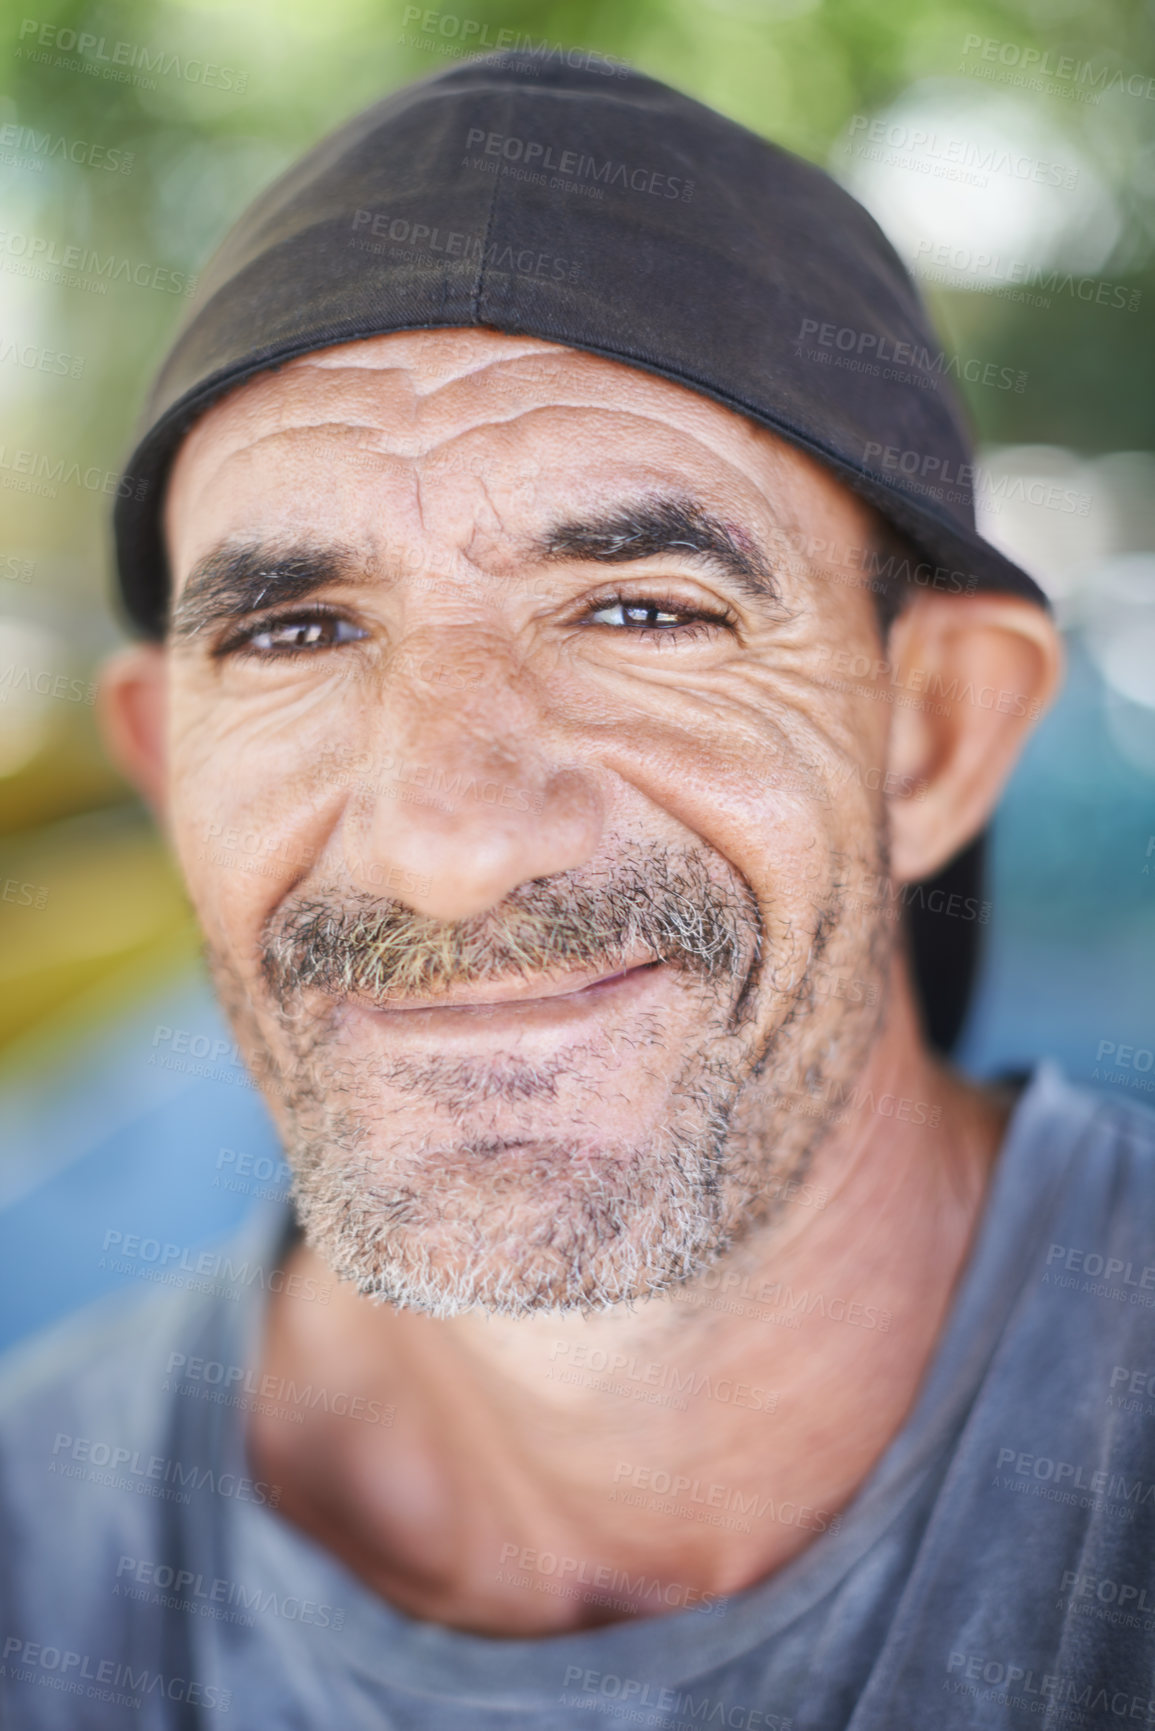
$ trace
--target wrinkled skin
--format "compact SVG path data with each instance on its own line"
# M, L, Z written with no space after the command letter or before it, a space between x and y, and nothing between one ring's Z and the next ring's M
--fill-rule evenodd
M506 342L501 362L432 384L373 364L389 347L364 345L361 369L323 354L277 378L249 388L191 436L171 502L178 573L229 537L350 548L370 583L327 585L322 595L361 636L276 659L210 658L219 636L201 629L173 656L172 766L182 796L173 829L221 987L249 1056L271 1055L288 1145L300 1169L303 1215L319 1247L366 1285L435 1306L601 1302L644 1295L700 1267L764 1217L771 1181L800 1164L816 1128L775 1103L783 1083L851 1081L877 1025L892 927L883 907L847 910L851 888L880 872L880 801L850 773L882 759L885 713L823 685L821 649L835 638L877 652L871 597L861 588L780 580L781 600L746 599L729 576L681 553L601 569L578 557L532 566L519 548L562 518L583 518L657 493L691 496L772 557L814 490L834 490L808 463L766 445L733 416L597 361ZM640 890L674 861L668 895L694 898L693 866L731 908L738 954L717 980L668 965L626 981L568 1014L379 1013L372 990L354 1003L297 987L291 967L275 1001L252 964L265 923L306 901L337 910L387 884L429 879L423 912L474 919L535 879L595 887L610 899L623 874L637 870ZM267 877L203 859L214 824L268 837L266 860L309 861ZM599 602L658 597L683 624L648 631L589 619ZM645 937L619 948L595 944L587 965L596 975L656 957ZM871 533L867 510L839 498L837 531L851 544ZM421 768L433 773L433 807L411 803Z
M813 1499L848 1495L908 1406L965 1252L1003 1120L922 1049L887 888L933 872L980 827L1058 670L1053 630L1039 610L1006 597L917 595L892 630L887 663L857 553L876 531L871 511L815 462L735 415L669 382L546 343L474 331L393 335L307 356L230 393L185 438L165 513L177 596L170 646L132 649L110 670L105 706L114 749L163 814L197 911L219 993L286 1140L308 1241L302 1264L348 1276L347 1293L324 1318L273 1308L269 1360L296 1370L312 1355L370 1386L418 1329L423 1368L463 1350L502 1368L486 1385L494 1436L549 1439L551 1470L594 1482L598 1400L550 1387L546 1404L564 1401L564 1437L541 1416L544 1328L662 1339L663 1350L745 1366L781 1349L776 1386L800 1390L778 1433L778 1466ZM420 1612L491 1632L538 1625L462 1561L459 1484L440 1517L431 1491L410 1547L403 1495L377 1507L382 1479L366 1439L256 1426L254 1444L290 1486L289 1510L383 1590ZM734 1320L696 1333L685 1305L712 1269L824 1272L890 1306L902 1324L885 1340L807 1339L808 1355ZM672 498L722 524L745 566L677 544L635 560L591 558L588 527ZM215 617L224 554L248 546L296 562L328 558L320 587L285 605L286 577L270 576L255 613ZM700 1532L710 1560L676 1565L731 1589L806 1542L794 1532L758 1543ZM938 1134L822 1107L878 1080L951 1109ZM991 682L1030 700L1003 707L893 700L932 673ZM393 1438L392 1484L406 1484L406 1447L456 1483L452 1436L414 1420ZM803 1398L825 1367L848 1391L871 1378L871 1420L850 1425L837 1396L821 1422ZM804 1222L780 1200L808 1170L841 1189L844 1208ZM650 1557L653 1524L614 1510L607 1546ZM735 1483L770 1471L766 1445L726 1440ZM406 1556L441 1554L452 1585L416 1584ZM503 1529L521 1518L542 1450L528 1455ZM834 656L859 657L863 678L833 679ZM406 1398L417 1415L424 1372L410 1360ZM669 1432L661 1458L673 1460L690 1433ZM822 539L822 566L795 550Z

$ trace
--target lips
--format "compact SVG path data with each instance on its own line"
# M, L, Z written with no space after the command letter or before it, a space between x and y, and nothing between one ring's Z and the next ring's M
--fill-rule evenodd
M444 993L422 998L409 996L393 1002L357 998L355 1002L378 1013L401 1014L418 1011L485 1011L533 1006L557 1001L592 997L604 990L662 967L663 960L651 960L602 973L591 970L570 973L544 981L540 978L526 979L514 976L504 979L453 988Z

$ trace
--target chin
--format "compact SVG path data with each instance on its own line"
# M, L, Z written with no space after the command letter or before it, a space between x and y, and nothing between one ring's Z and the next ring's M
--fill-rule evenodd
M336 1274L369 1298L441 1318L477 1311L508 1316L600 1310L657 1296L707 1270L767 1212L739 1163L721 1158L721 1123L703 1137L670 1130L640 1146L585 1145L542 1137L509 1140L489 1135L411 1157L402 1171L393 1160L388 1182L373 1159L337 1153L331 1143L300 1162L295 1191L306 1242Z

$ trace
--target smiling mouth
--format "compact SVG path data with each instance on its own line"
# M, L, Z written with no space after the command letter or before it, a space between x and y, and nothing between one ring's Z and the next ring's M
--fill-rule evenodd
M551 982L514 977L424 998L407 997L404 1001L392 1002L358 1000L362 1007L382 1015L402 1015L425 1012L492 1013L496 1011L531 1010L544 1005L562 1007L573 1002L590 1000L664 967L664 959L659 958L602 974L588 973L570 973Z

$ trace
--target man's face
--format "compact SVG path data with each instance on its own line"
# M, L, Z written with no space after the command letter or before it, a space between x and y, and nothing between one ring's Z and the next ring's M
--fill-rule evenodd
M699 1271L767 1220L777 1181L802 1169L818 1133L793 1092L853 1081L877 1032L885 990L889 924L862 888L885 869L882 804L866 771L885 762L886 708L827 680L833 650L880 653L869 592L809 570L791 549L811 537L848 550L870 539L869 512L805 456L700 396L634 369L533 340L457 331L393 335L310 355L235 390L195 426L178 455L166 512L175 594L168 697L169 821L223 1002L284 1135L309 1242L365 1292L447 1316L475 1304L513 1314L645 1297Z

